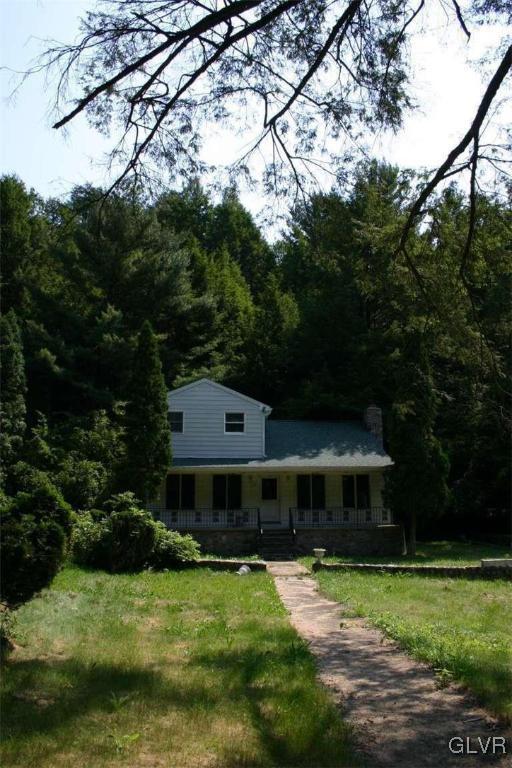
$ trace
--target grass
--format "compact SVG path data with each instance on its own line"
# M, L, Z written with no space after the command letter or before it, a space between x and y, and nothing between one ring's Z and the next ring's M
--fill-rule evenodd
M418 575L350 572L335 572L319 571L317 575L321 589L329 596L346 606L346 615L368 617L372 623L381 629L415 657L432 665L437 672L440 685L453 680L458 680L469 688L490 711L506 720L512 720L512 586L511 582L423 577Z
M33 768L128 766L225 768L271 766L355 766L349 733L327 692L316 683L314 659L289 623L269 575L257 572L242 578L235 574L205 570L131 575L113 575L69 567L59 574L50 590L20 609L17 621L18 647L4 668L2 701L3 725L2 766Z
M417 554L413 556L345 556L325 557L324 562L371 563L381 563L411 565L479 565L481 558L489 558L512 557L510 548L501 546L452 541L438 541L434 542L419 542L417 546ZM315 558L311 556L305 556L299 560L309 568L312 564Z

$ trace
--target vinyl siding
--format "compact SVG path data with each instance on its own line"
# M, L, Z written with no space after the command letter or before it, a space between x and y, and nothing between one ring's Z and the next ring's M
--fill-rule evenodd
M243 398L220 389L206 382L202 382L195 386L182 392L168 393L169 410L183 411L184 430L182 434L176 433L172 435L172 444L173 456L177 458L261 458L264 454L264 426L265 416L259 406ZM225 412L243 412L245 416L245 433L224 433Z

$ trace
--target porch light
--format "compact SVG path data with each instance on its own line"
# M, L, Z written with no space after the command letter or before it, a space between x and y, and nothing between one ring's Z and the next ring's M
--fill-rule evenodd
M326 549L322 548L314 548L313 551L317 563L321 563L322 559L325 555L326 553Z

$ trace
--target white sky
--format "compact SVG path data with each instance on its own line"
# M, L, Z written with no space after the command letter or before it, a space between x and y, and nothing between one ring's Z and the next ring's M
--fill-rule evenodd
M437 166L467 129L490 74L475 64L488 48L504 37L504 29L474 27L470 42L454 24L447 29L444 15L438 4L428 20L435 35L425 31L414 38L414 95L422 109L407 118L403 129L397 136L369 137L370 145L375 156L400 165L415 168ZM84 118L75 119L65 134L50 127L51 84L46 83L43 75L34 76L27 81L13 100L7 98L13 86L12 74L5 70L0 73L1 90L0 173L17 173L26 184L45 196L66 194L76 184L88 182L99 184L106 183L105 170L100 163L109 143L88 126ZM44 39L51 38L67 43L78 34L78 18L93 0L0 0L0 66L23 71L44 48ZM221 132L210 140L205 150L227 160L226 147L225 133ZM252 193L242 193L243 202L256 214L262 206L262 198Z

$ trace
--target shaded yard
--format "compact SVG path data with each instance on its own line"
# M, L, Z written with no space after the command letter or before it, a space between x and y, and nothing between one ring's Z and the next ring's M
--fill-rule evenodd
M28 767L134 765L233 768L240 766L343 766L356 764L349 743L349 733L326 692L315 682L315 664L306 646L291 627L268 574L258 573L242 578L234 574L198 570L164 574L113 575L67 567L56 579L52 589L19 610L18 647L6 666L3 683L3 765Z
M432 665L437 671L440 686L455 679L467 685L490 711L508 719L512 718L512 583L504 581L452 579L400 574L349 572L329 572L320 570L317 575L320 586L325 594L346 606L346 615L368 617L371 622L397 641L416 658Z

